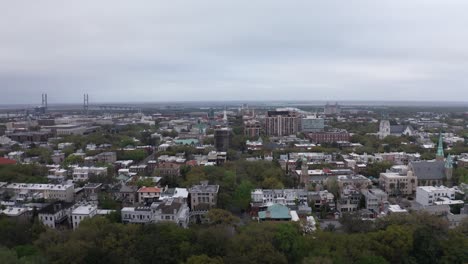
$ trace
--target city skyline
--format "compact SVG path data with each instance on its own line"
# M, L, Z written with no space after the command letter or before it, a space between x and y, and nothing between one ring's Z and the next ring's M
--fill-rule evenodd
M449 101L466 102L468 98L463 92L468 81L468 38L461 33L468 21L464 14L468 3L461 1L446 3L435 1L394 1L385 4L366 1L313 3L306 0L294 3L273 3L269 1L224 3L213 1L181 2L147 1L141 4L119 1L82 1L73 4L56 1L43 1L26 4L22 1L6 2L0 12L0 86L2 93L1 104L36 104L41 93L48 93L50 103L80 103L83 94L88 93L94 102L134 102L287 100L354 101Z

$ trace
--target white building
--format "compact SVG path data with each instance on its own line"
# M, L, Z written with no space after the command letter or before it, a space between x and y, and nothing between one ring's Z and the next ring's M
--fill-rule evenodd
M152 203L151 208L153 215L153 223L164 222L173 222L179 226L184 228L188 227L189 219L189 209L186 203L180 202L175 199L168 199L160 203Z
M17 183L11 183L4 188L7 190L12 191L15 195L17 201L26 201L30 199L35 198L39 199L42 198L46 200L56 200L69 202L73 202L74 198L74 184L39 184Z
M39 220L46 226L54 229L60 224L68 225L68 223L71 219L72 205L71 203L59 202L55 202L39 210L38 215Z
M450 200L454 202L451 203L458 203L458 201L454 201L455 197L455 188L450 188L443 186L436 187L432 186L420 186L416 188L416 202L424 206L438 205L443 204L451 204ZM463 203L463 201L459 201L459 202Z
M77 166L73 168L73 181L77 182L78 181L88 181L90 176L106 176L107 174L107 168L105 167L79 167Z
M141 224L150 223L152 220L153 216L151 209L151 207L147 206L142 206L138 207L125 207L121 209L121 214L122 222L125 223L130 223Z
M409 195L413 194L416 190L417 182L416 176L410 173L405 174L405 172L400 173L394 172L386 172L380 174L379 181L379 185L382 190L391 195Z
M253 203L266 205L267 204L275 204L290 205L288 206L295 205L299 202L308 202L308 192L301 189L257 189L251 192L251 198Z
M177 198L170 198L160 202L154 202L151 206L129 207L122 208L121 213L122 221L123 223L146 224L150 223L169 222L173 222L179 226L184 228L188 227L189 219L189 209L186 203Z
M370 210L376 213L379 213L383 211L385 202L387 202L388 196L385 192L379 189L362 189L361 192L364 195L365 199L365 203L366 209Z
M85 219L91 218L98 214L98 212L97 205L91 204L87 205L81 205L76 208L72 211L72 223L73 229L74 229L78 228L79 224Z

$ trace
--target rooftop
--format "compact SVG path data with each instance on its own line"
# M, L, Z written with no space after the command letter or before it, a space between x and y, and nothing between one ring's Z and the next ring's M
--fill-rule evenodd
M189 190L189 193L218 193L219 187L219 185L212 185L202 184L200 185L196 185L192 186Z
M287 206L279 204L274 204L270 206L269 206L266 211L261 211L258 213L259 219L264 220L273 219L277 219L290 220L291 218L290 210Z
M74 215L90 215L92 212L97 210L97 206L95 205L81 205L74 209L72 213Z
M11 189L15 189L34 190L64 190L69 188L73 188L73 184L39 184L19 183L12 183L8 185L7 184L6 188Z
M140 193L146 193L144 192L149 193L147 192L152 193L159 193L161 192L161 188L155 187L146 187L145 186L141 187L138 191Z

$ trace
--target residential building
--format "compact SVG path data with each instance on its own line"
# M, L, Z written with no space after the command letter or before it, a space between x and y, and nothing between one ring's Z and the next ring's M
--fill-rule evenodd
M367 210L370 210L375 213L378 214L384 210L384 205L386 201L387 203L388 195L384 191L379 189L374 188L372 189L361 189L361 192L364 197L365 201L365 206Z
M165 201L153 203L151 206L151 208L153 215L153 222L157 223L160 222L173 222L179 226L184 228L188 228L189 218L189 209L186 203L180 201L176 199L166 199Z
M144 224L150 223L152 220L153 216L152 211L150 206L140 206L138 207L125 207L121 209L121 215L122 223Z
M4 215L10 218L14 218L16 222L30 222L30 221L33 216L33 209L29 207L17 206L7 206L4 210L0 209L0 215Z
M22 202L34 199L43 199L52 201L55 200L70 202L73 202L74 198L74 184L40 184L18 183L12 183L2 187L6 189L4 190L11 191L15 196L15 201Z
M180 172L181 165L177 163L173 162L164 162L156 164L154 171L154 175L157 175L161 177L178 177L181 175Z
M351 185L347 185L341 190L339 199L337 201L337 210L340 212L353 212L357 211L359 207L359 203L361 198L361 194L359 189Z
M55 164L60 164L64 162L65 158L65 154L62 152L54 152L51 156L52 162Z
M209 185L207 181L202 181L200 185L195 185L190 188L189 187L190 203L190 210L208 210L214 207L216 207L217 203L217 197L219 189L219 185Z
M389 195L409 195L413 194L416 190L417 184L417 179L412 173L408 173L404 172L403 173L395 172L386 172L380 174L379 181L379 187Z
M83 186L84 193L84 197L89 201L98 201L98 196L101 190L103 184L101 183L88 183Z
M338 131L320 132L308 133L307 136L313 143L333 143L343 141L349 141L350 136L348 132L345 130L340 130Z
M251 192L251 197L252 203L256 206L264 206L268 204L280 204L288 206L292 206L296 205L300 203L307 203L308 199L308 192L301 189L257 189Z
M38 211L38 218L42 223L44 225L51 228L55 229L59 226L68 227L71 222L71 218L72 208L73 205L74 204L60 201L52 203Z
M117 156L115 152L104 152L100 153L95 156L96 162L100 163L111 164L115 163L117 160Z
M127 204L132 205L138 201L138 196L137 194L138 188L137 186L122 184L120 188L117 192L114 193L114 197L117 201L121 201L123 205L124 204Z
M299 131L299 127L300 119L298 113L293 111L268 111L265 120L265 132L267 136L286 136L295 134Z
M337 176L337 181L340 188L341 189L345 188L347 186L352 186L358 190L362 189L367 188L372 185L372 184L371 180L366 177L362 175L339 175L341 176Z
M74 229L78 228L81 222L86 219L91 218L98 214L98 212L97 205L91 204L87 204L89 205L80 205L73 210L72 213L72 225L73 229Z
M73 181L78 182L88 181L90 176L106 176L107 174L107 168L105 167L83 167L75 166L73 169L73 175L72 173Z
M323 206L327 206L331 209L329 210L334 210L335 208L335 203L334 199L335 199L334 195L326 190L322 191L310 192L308 194L308 198L315 208L315 209L319 209Z
M261 133L262 127L261 123L257 120L249 120L244 122L244 135L251 138L257 138L259 137Z
M159 199L163 190L161 188L157 187L150 187L142 186L137 192L138 198L138 202L141 203L145 204L149 204Z

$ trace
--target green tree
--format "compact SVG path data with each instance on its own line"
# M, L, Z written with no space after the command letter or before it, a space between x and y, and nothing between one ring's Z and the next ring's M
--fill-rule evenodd
M222 264L224 263L221 257L208 257L208 256L203 254L203 255L192 256L187 259L186 264Z

